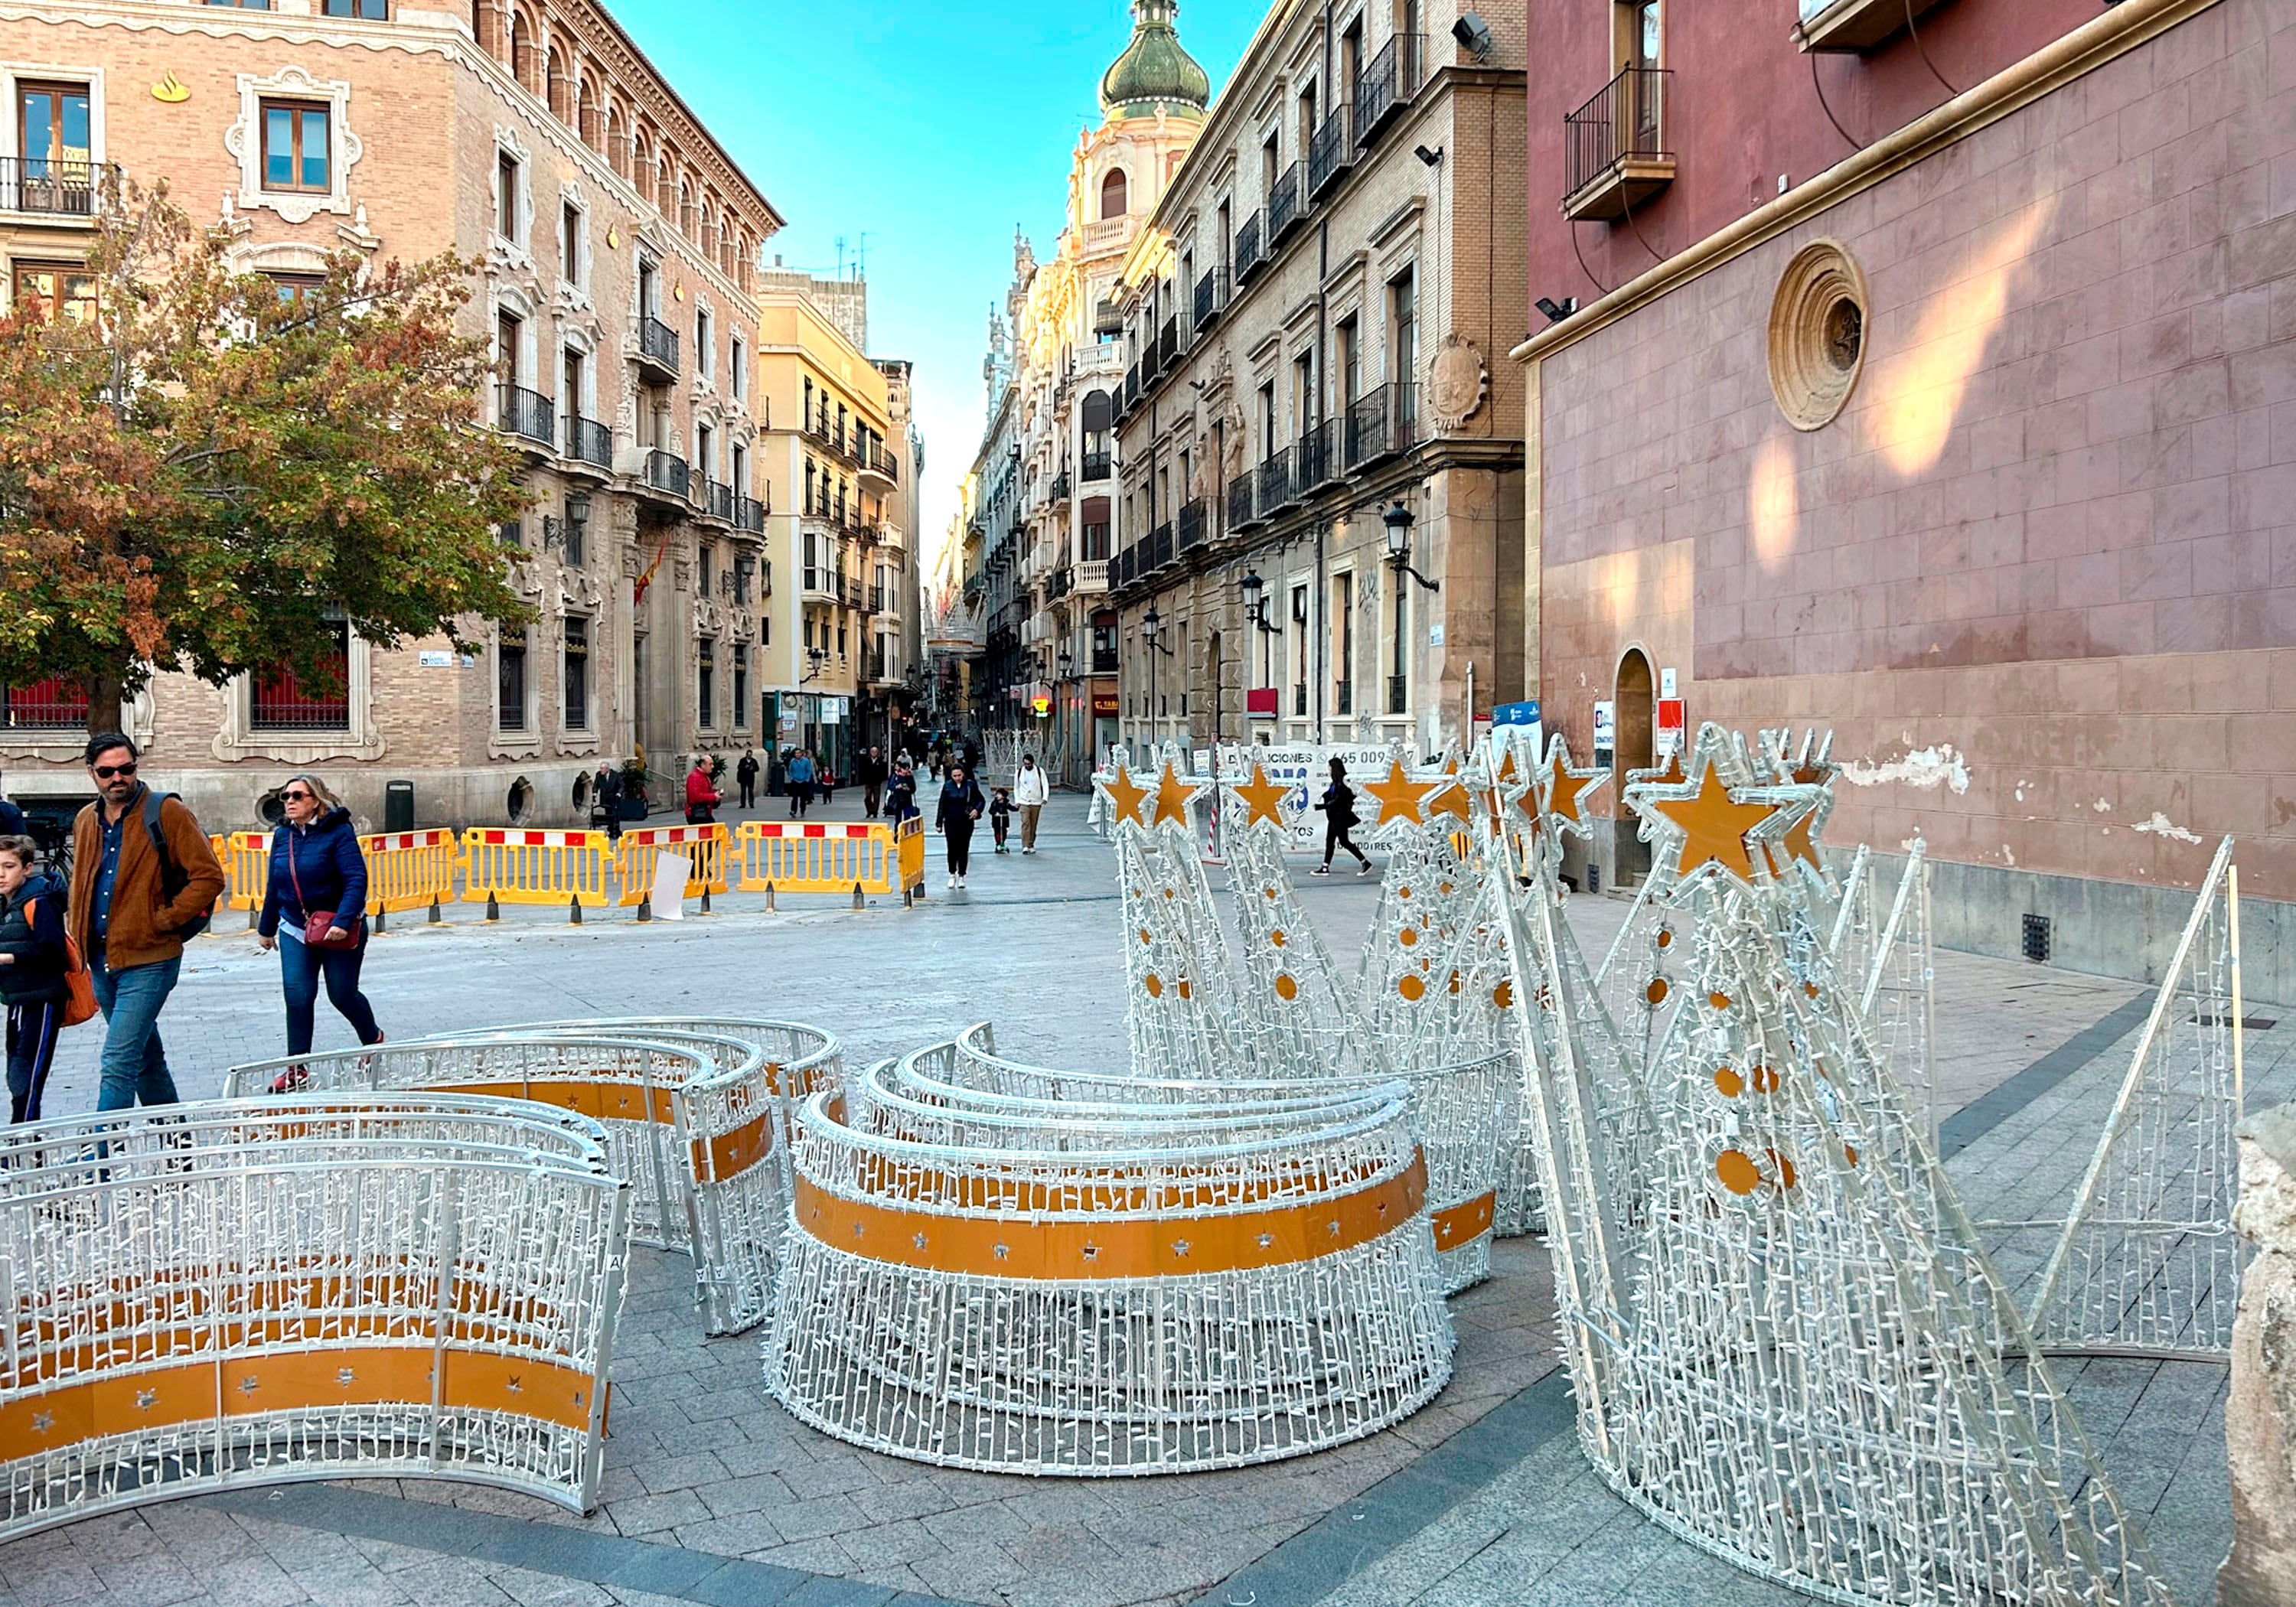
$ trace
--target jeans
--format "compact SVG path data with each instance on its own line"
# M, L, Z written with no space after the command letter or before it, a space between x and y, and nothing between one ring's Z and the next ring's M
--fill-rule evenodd
M753 808L755 804L755 781L742 781L740 785L741 807L744 808Z
M180 972L180 957L112 971L102 959L100 939L88 962L96 1002L108 1025L100 1061L101 1078L98 1111L178 1103L179 1096L168 1068L156 1022Z
M39 1119L42 1092L50 1071L58 1035L63 1021L64 1004L53 1000L10 1006L6 1024L7 1078L12 1104L12 1123Z
M287 1051L291 1055L309 1053L314 1035L316 1004L322 972L330 1003L353 1029L362 1045L380 1042L383 1036L358 984L367 944L364 935L357 948L324 949L283 937L278 942L287 1014Z

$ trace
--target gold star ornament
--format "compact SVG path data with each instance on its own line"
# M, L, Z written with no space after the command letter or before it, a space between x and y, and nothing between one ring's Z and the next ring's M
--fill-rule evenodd
M1416 823L1423 818L1424 798L1443 783L1414 783L1407 777L1399 760L1391 760L1390 773L1384 781L1365 783L1365 791L1380 801L1380 812L1374 824L1383 825L1398 819Z
M1267 778L1262 766L1255 760L1248 781L1230 784L1229 791L1247 809L1246 827L1264 823L1282 828L1284 824L1281 806L1290 789Z
M1140 809L1149 795L1148 791L1133 781L1126 767L1119 765L1110 776L1098 783L1113 811L1111 825L1128 823L1141 826L1146 824Z
M1155 810L1152 824L1176 824L1187 830L1191 826L1190 808L1202 788L1182 781L1177 776L1172 764L1168 761L1155 793Z
M1536 783L1539 814L1555 830L1585 837L1589 829L1584 809L1585 796L1611 779L1609 770L1591 767L1582 769L1572 768L1565 738L1558 732L1551 740L1546 758L1537 773Z
M1677 845L1677 877L1684 882L1712 865L1751 885L1755 876L1754 846L1748 838L1778 812L1770 803L1741 800L1740 794L1751 789L1733 786L1725 777L1721 762L1729 741L1719 726L1710 723L1702 727L1687 772L1682 781L1640 781L1628 789L1627 800L1660 840Z

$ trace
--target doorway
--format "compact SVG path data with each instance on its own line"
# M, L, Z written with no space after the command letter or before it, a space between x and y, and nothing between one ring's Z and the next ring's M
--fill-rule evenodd
M1617 671L1614 693L1615 743L1613 797L1622 797L1626 779L1632 771L1653 766L1654 681L1649 660L1639 648L1629 648L1621 658ZM1614 881L1621 890L1635 886L1649 875L1652 866L1652 847L1639 837L1639 817L1621 805L1615 824Z

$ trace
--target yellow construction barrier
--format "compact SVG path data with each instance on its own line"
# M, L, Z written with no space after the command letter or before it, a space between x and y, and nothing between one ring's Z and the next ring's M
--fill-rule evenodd
M743 891L847 893L899 893L894 828L884 824L829 824L750 821L741 824L735 840L740 873L737 887Z
M706 900L711 893L723 894L728 890L727 870L728 833L725 824L626 829L615 848L615 868L619 885L619 903L622 906L644 906L650 899L660 855L666 851L682 856L692 863L684 896Z
M226 836L210 836L209 840L227 879L226 891L216 906L258 912L266 899L272 838L270 832L238 832Z
M922 900L925 894L925 832L921 816L911 816L899 822L896 828L897 851L900 887L916 899Z
M454 832L441 828L411 832L370 834L360 837L368 878L367 911L375 916L379 929L387 914L428 908L436 921L439 904L456 898L455 881L459 857Z
M582 907L603 907L609 902L608 883L613 863L605 832L561 830L473 827L463 836L464 902L487 902L492 920L496 903L567 906L571 922L579 922Z

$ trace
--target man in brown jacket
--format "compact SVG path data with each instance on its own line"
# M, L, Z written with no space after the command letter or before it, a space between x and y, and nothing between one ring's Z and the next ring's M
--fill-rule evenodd
M100 1111L177 1102L157 1026L157 1018L178 977L185 935L196 934L227 881L193 811L172 796L153 797L137 778L138 751L125 734L109 732L90 739L85 757L100 799L83 809L75 822L68 924L86 958L98 1004L107 1021L107 1034L101 1057Z

